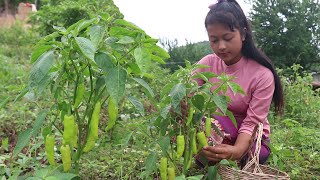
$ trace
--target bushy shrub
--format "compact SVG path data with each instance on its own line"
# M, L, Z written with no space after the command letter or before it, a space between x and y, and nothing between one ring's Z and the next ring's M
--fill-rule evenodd
M24 28L22 24L18 21L16 24L8 28L4 28L0 29L0 54L10 57L17 60L17 62L22 60L29 59L29 55L30 55L32 51L32 47L35 43L37 40L38 35L31 30L33 29L28 29Z
M47 5L43 3L41 9L31 17L31 21L33 25L37 27L38 32L42 35L46 35L54 32L54 26L67 27L75 23L81 19L88 19L93 16L107 14L112 15L117 18L123 18L123 16L115 5L113 0L102 0L98 1L84 0L60 0L56 2L47 1Z
M283 119L287 118L292 119L302 124L302 126L316 127L320 127L320 98L319 93L313 90L311 83L313 80L311 74L306 72L302 71L302 67L299 65L294 65L290 68L293 70L293 73L289 75L282 74L281 70L278 72L283 76L281 76L283 84L285 97L285 110Z

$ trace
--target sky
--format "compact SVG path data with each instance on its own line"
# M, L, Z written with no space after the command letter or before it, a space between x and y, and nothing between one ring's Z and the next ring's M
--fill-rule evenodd
M217 0L114 0L114 2L119 8L121 13L125 16L124 19L133 23L141 28L149 35L154 38L160 39L159 38L172 40L177 39L180 45L186 44L186 41L193 43L207 40L207 34L204 25L204 18L209 10L208 6ZM238 2L247 15L250 9L250 5L244 3L243 0L238 0Z

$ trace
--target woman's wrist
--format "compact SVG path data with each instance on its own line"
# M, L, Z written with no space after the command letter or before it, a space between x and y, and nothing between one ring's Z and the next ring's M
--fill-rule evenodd
M233 147L231 153L231 155L229 159L232 160L240 160L241 157L243 153L242 152L239 148L240 147L234 146Z
M232 153L232 160L240 160L242 157L247 151L249 147L251 136L251 135L244 133L240 133L237 138L236 142L233 147L234 147Z

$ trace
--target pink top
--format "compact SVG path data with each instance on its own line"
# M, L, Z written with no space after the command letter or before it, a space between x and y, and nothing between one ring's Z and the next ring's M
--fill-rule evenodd
M274 82L274 77L272 72L267 68L257 63L256 61L242 57L238 63L228 66L217 56L214 54L210 54L201 59L197 64L202 64L210 66L210 68L198 69L197 72L202 72L209 71L219 75L223 72L229 76L237 77L233 81L241 86L246 93L246 95L236 94L235 97L233 93L229 88L226 95L230 97L232 102L228 105L228 109L233 113L237 121L241 125L237 128L239 128L238 133L245 133L252 135L253 130L256 125L260 122L262 122L264 126L264 135L269 138L270 130L270 126L267 118L275 87ZM220 81L216 78L211 78L209 82L217 82ZM198 80L199 85L201 85L205 82Z

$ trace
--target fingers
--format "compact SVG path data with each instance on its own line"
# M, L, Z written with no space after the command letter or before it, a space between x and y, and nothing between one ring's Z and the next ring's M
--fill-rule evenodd
M209 151L203 150L202 152L205 157L210 161L218 162L222 159L219 158L219 154L214 153Z
M231 151L230 153L228 145L220 144L222 145L212 146L207 146L203 148L202 153L206 156L208 160L215 161L219 161L223 159L229 159L231 156Z

